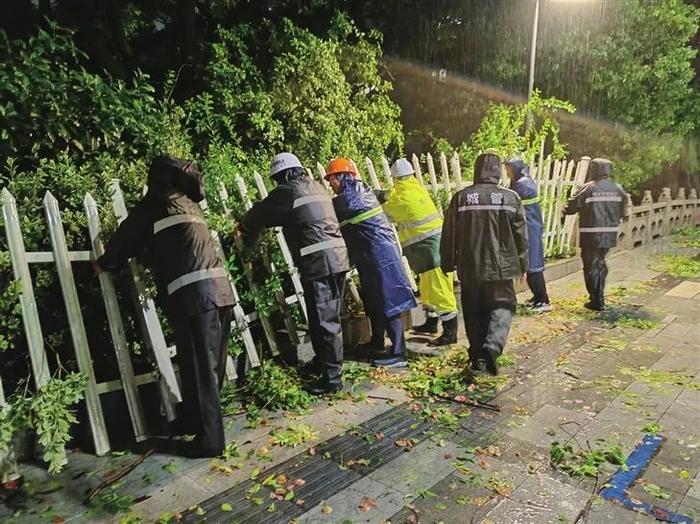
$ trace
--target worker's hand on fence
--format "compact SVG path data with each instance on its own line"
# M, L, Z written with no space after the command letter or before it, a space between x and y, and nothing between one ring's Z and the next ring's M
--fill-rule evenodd
M97 261L92 261L92 264L93 272L95 276L99 276L103 271L101 267L98 263Z

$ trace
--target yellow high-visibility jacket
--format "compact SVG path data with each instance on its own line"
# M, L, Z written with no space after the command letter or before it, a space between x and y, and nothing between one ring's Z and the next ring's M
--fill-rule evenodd
M400 243L412 269L419 274L440 266L440 259L439 250L443 220L429 193L413 175L395 180L394 187L390 190L382 193L380 197L386 214L396 225Z

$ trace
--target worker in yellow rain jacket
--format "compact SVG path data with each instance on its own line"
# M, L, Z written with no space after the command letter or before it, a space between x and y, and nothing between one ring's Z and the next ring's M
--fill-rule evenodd
M391 175L394 180L394 187L386 191L380 191L377 196L384 207L385 213L396 226L401 246L412 270L419 275L419 289L422 303L426 313L426 323L415 327L413 331L425 334L436 334L438 330L438 319L442 320L443 330L441 336L429 343L433 345L456 344L458 324L456 299L454 294L452 273L446 274L440 269L440 245L443 220L428 192L415 177L412 164L402 157L391 166Z

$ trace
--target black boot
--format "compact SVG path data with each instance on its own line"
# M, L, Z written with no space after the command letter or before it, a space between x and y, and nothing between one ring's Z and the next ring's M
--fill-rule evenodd
M438 317L432 317L428 316L423 324L416 326L411 328L411 331L418 333L429 334L437 334L438 330Z
M322 379L307 388L307 392L312 395L317 396L334 393L338 392L343 390L343 382L339 379L332 381Z
M442 322L443 326L443 333L437 339L433 340L428 343L431 346L444 346L457 343L458 319L455 315L455 317L449 320Z

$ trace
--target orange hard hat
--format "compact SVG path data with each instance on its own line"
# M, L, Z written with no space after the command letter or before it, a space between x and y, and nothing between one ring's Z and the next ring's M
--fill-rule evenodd
M331 160L327 167L326 172L326 179L328 179L331 175L343 173L349 173L356 177L360 176L357 166L353 160L348 158L343 157L339 157Z

